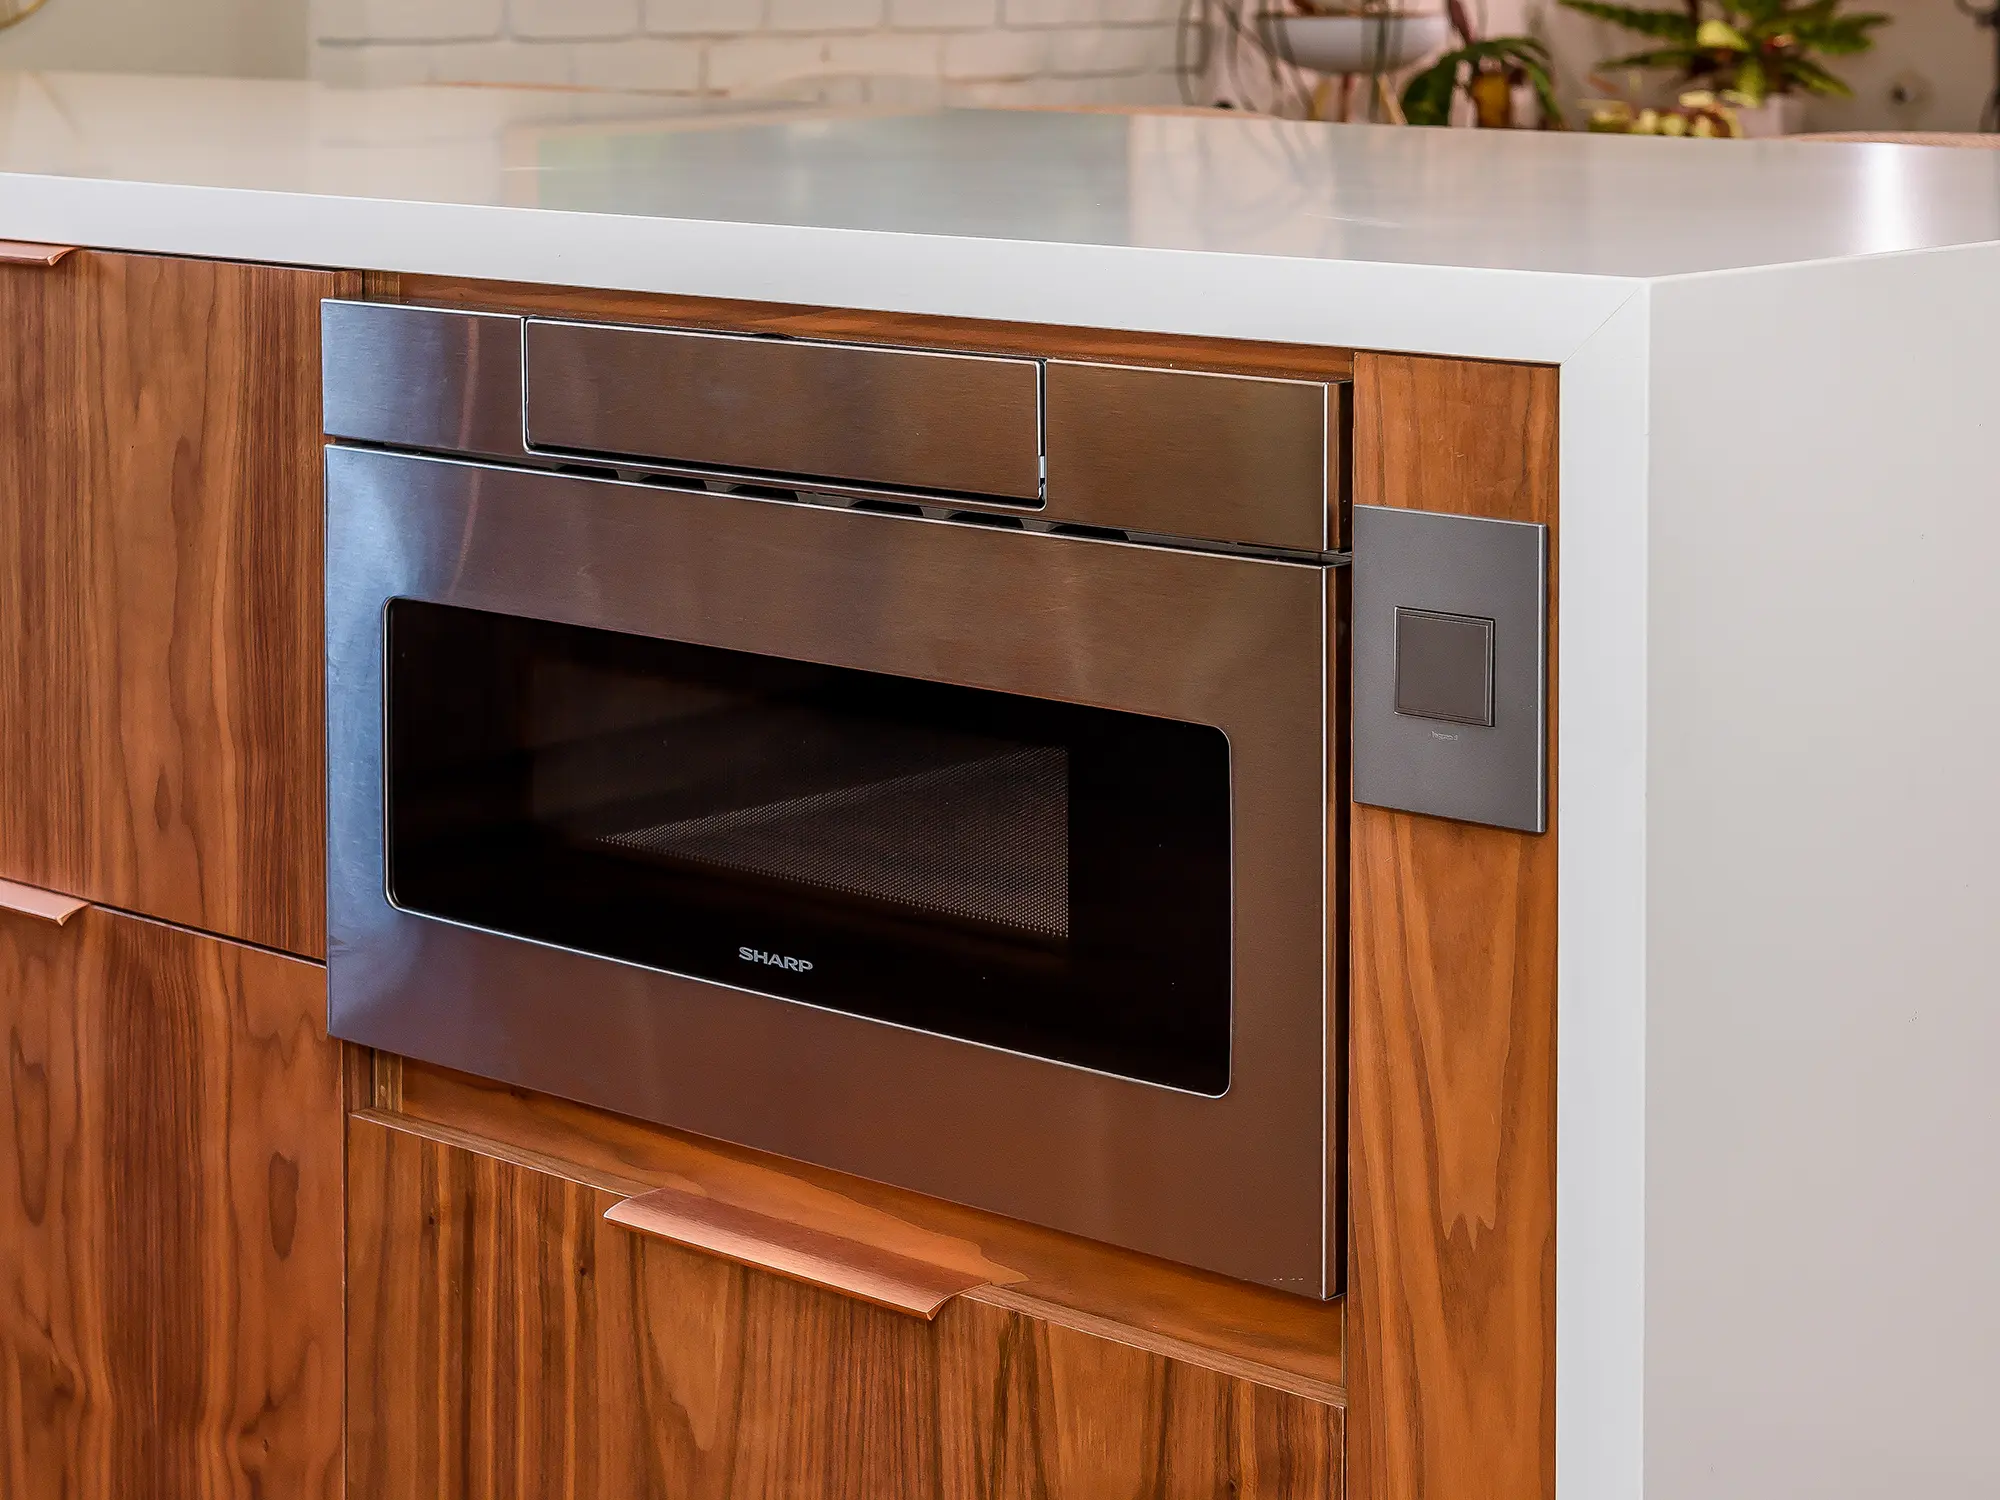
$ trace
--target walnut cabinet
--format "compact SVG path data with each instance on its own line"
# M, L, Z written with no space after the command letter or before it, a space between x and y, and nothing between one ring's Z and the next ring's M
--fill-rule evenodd
M0 1494L24 1500L477 1497L1210 1497L1547 1500L1553 1493L1554 841L1351 807L1336 773L1329 788L1351 852L1329 877L1348 892L1348 1092L1345 1151L1348 1296L1310 1304L966 1210L349 1048L325 1036L319 301L354 296L766 333L1352 378L1352 427L1331 492L1352 501L1555 523L1555 370L1385 355L51 249L0 272L0 852ZM663 1190L772 1224L930 1258L963 1280L928 1317L882 1306L789 1269L785 1254L678 1242L616 1220L622 1206Z

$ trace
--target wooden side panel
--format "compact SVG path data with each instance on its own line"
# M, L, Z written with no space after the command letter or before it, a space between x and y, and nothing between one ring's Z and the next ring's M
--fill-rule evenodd
M1232 1495L1322 1500L1339 1492L1340 1409L962 1298L929 1323L639 1236L601 1219L617 1195L366 1118L349 1124L349 1462L353 1500L613 1495L681 1500L1005 1500L1107 1500Z
M0 322L14 351L0 373L0 875L304 955L324 954L322 592L318 300L358 290L359 276L154 257L78 253L51 267L0 266Z
M324 979L316 966L91 908L61 927L0 913L0 1342L0 1495L28 1500L248 1500L254 1496L338 1499L342 1489L341 1081L338 1048L323 1035Z
M1539 837L1363 807L1353 809L1351 854L1352 944L1350 1122L1349 1385L1354 1422L1350 1459L1354 1500L1543 1500L1554 1493L1554 1289L1556 822L1552 755L1550 833ZM1555 524L1557 504L1555 369L1370 355L1356 361L1356 502Z

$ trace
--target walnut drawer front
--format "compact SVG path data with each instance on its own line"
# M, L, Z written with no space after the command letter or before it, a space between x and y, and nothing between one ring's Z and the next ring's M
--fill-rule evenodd
M322 535L317 337L320 300L359 289L359 275L82 250L42 264L0 264L0 544L0 877L310 958L325 953Z
M324 971L305 962L0 882L0 1219L0 1495L9 1500L338 1500L342 1492L341 1056L324 1032Z
M887 1500L1233 1496L1325 1500L1340 1494L1341 1409L962 1295L928 1321L640 1234L604 1219L621 1195L373 1116L349 1119L348 1495L354 1500L547 1495Z

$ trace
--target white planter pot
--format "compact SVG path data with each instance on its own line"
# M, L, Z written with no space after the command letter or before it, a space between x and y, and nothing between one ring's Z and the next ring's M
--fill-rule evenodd
M1744 134L1747 138L1769 138L1799 134L1804 128L1805 101L1803 96L1791 94L1769 95L1762 104L1754 108L1736 107L1735 112Z
M1261 16L1258 23L1266 47L1276 56L1308 70L1330 74L1382 74L1398 71L1443 46L1451 33L1448 20L1444 14Z

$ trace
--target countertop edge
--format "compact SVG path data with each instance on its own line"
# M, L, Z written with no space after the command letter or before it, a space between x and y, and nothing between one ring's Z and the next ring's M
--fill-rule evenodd
M1274 340L1458 357L1561 363L1648 278L1440 266L589 213L557 209L428 202L0 172L0 236L101 249L1018 321L1209 337Z

